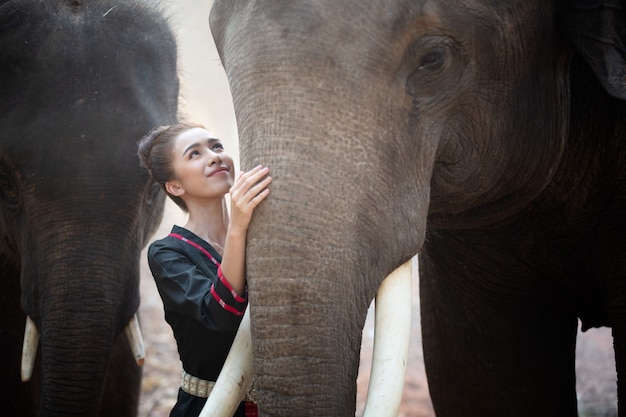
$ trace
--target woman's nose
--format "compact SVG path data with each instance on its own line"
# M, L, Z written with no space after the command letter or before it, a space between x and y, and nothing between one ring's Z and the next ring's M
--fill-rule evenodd
M209 165L218 164L220 164L222 161L221 157L218 153L211 151L209 151L209 162L208 160Z

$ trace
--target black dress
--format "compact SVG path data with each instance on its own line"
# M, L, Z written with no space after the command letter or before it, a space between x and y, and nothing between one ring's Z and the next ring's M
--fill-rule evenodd
M170 235L151 244L148 251L148 262L164 305L165 317L173 331L183 368L187 373L204 380L215 381L224 363L247 305L247 297L239 297L218 269L221 256L211 245L190 231L181 227L174 226ZM183 416L187 417L198 416L207 399L188 394L179 388L178 401L169 415L173 417ZM235 417L245 417L244 402L235 413Z

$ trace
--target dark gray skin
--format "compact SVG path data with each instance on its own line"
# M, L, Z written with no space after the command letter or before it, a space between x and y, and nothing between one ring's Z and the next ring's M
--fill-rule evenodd
M272 193L256 211L248 235L247 267L259 407L263 416L353 416L361 334L366 311L383 277L419 252L424 355L432 400L438 417L499 416L576 416L574 356L577 317L585 326L613 326L618 377L624 378L626 354L626 125L624 45L624 4L583 13L548 1L345 1L217 0L209 22L231 86L240 137L241 166L246 169L260 163L272 169ZM622 382L618 397L626 398Z
M136 363L122 331L139 306L139 253L161 219L164 196L140 166L136 154L138 140L154 126L172 123L177 117L178 90L176 42L166 20L151 1L53 1L18 0L0 2L0 355L0 408L5 416L136 416L140 389L141 369ZM20 382L20 359L26 315L30 316L41 333L36 368L31 383Z

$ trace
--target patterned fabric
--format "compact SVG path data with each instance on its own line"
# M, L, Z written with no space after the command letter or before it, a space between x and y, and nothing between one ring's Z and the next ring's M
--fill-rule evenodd
M182 390L189 394L207 399L216 383L213 381L204 380L189 374L183 370L182 372L181 385Z

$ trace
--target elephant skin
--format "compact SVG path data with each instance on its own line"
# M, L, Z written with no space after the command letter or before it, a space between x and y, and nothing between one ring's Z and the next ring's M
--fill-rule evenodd
M137 141L154 126L175 122L177 116L178 96L177 54L174 36L159 7L150 1L98 1L0 0L0 357L0 408L5 416L136 416L140 390L141 367L137 365L123 331L139 307L139 253L160 222L165 194L152 184L136 158ZM20 359L27 315L39 330L39 348L30 382L20 382Z
M239 132L242 169L260 164L271 167L273 192L256 211L248 235L247 267L256 389L261 416L353 416L362 327L369 305L383 277L417 253L420 257L420 289L424 356L431 397L437 417L508 416L577 416L574 361L578 318L588 327L611 326L614 334L617 372L624 380L626 353L626 69L624 1L601 7L600 2L398 0L383 2L355 0L216 0L210 16L211 29L231 86ZM618 386L618 398L626 399L626 383Z

